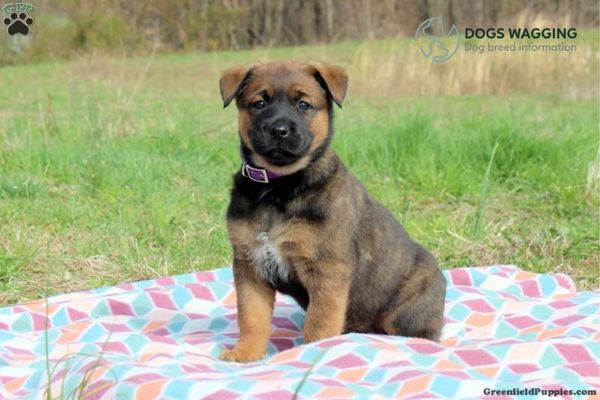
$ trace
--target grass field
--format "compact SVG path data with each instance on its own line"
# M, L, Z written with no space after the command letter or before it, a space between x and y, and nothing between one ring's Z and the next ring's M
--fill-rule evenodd
M348 100L336 115L336 134L333 146L371 194L393 211L412 236L434 252L443 267L513 263L531 271L568 272L582 288L598 287L599 237L598 43L594 36L580 45L576 55L470 55L462 53L443 65L431 66L404 40L226 53L168 55L134 58L89 56L70 62L0 68L0 304L13 303L51 294L228 265L231 260L224 219L232 173L239 167L235 106L222 111L217 83L220 70L247 61L288 58L329 60L347 67L352 81Z

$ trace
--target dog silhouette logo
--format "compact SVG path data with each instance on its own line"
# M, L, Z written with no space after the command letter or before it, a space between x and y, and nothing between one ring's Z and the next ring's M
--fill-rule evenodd
M441 63L451 58L458 50L460 42L460 35L457 27L453 24L447 32L444 28L444 24L443 17L433 17L426 20L419 25L416 31L414 39L418 41L420 50L424 57L431 60L434 63Z

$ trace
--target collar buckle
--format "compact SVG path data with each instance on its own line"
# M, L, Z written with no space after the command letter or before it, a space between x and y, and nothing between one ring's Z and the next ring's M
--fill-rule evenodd
M268 173L266 169L258 168L251 167L247 162L244 162L241 169L242 176L246 177L253 181L261 183L269 183Z

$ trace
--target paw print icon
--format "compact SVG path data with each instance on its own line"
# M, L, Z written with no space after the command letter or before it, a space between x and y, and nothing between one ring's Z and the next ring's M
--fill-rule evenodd
M29 34L29 28L33 23L33 19L25 13L11 13L10 17L6 17L3 22L7 27L8 34L12 36L18 33L25 35Z

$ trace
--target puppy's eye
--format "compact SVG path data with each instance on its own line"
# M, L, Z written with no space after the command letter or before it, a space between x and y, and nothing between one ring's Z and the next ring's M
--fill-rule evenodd
M266 102L264 100L260 100L258 101L257 101L252 104L255 109L261 109L265 107L266 106Z
M308 103L304 101L299 101L297 105L297 106L300 110L305 111L311 108L311 105Z

